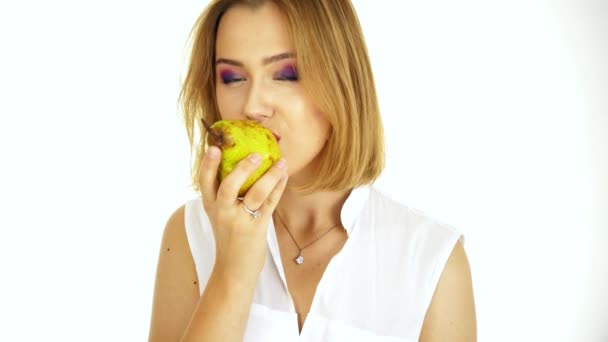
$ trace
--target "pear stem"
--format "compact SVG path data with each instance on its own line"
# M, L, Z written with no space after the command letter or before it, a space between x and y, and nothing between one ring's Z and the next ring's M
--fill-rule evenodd
M205 128L210 135L215 139L213 139L217 144L218 147L222 146L224 142L223 136L221 133L217 133L213 130L211 128L206 121L202 118L201 119L202 123Z

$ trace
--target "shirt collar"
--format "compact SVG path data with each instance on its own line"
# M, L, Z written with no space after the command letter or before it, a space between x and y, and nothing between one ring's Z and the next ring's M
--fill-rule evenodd
M354 226L354 225L369 197L371 189L371 185L362 185L353 189L343 205L341 212L341 220L345 229L348 234L350 234Z

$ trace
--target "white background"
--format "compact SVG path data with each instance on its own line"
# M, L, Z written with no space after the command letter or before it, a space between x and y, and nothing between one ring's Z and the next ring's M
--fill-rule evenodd
M463 231L474 279L480 341L608 341L608 233L608 138L608 7L606 1L472 1L430 2L359 0L355 2L366 36L375 73L387 138L387 170L377 184L385 193ZM145 341L147 337L156 264L163 227L170 213L195 194L189 190L189 150L176 103L185 63L187 33L207 1L64 1L2 1L0 8L0 341Z

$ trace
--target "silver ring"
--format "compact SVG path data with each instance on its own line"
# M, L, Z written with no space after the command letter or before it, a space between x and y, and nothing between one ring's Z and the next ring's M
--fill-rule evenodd
M260 211L258 210L253 211L246 206L242 200L241 203L241 204L244 209L251 215L253 219L257 219L260 215Z

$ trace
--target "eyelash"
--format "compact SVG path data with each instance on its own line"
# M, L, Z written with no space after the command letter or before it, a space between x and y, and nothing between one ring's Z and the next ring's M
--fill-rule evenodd
M234 77L230 78L228 77L220 76L221 80L223 84L228 85L237 82L246 80L245 78L241 77ZM280 76L276 78L275 79L275 80L282 81L287 81L294 82L299 80L299 78L297 74L298 73L294 71L294 75Z
M238 77L232 78L227 78L221 77L222 83L226 85L236 82L246 80L243 78L236 78Z
M298 81L299 79L297 75L293 75L295 76L283 76L276 79L276 80L285 81Z

